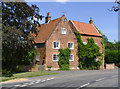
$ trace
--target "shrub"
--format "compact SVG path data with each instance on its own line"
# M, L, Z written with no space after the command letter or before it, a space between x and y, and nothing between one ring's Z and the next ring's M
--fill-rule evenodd
M47 70L51 71L52 66L47 66L47 68L50 68Z
M63 51L63 49L59 49L59 53L60 52L58 56L59 56L59 60L58 63L61 71L62 70L69 70L69 62L71 50L68 48L64 49Z
M6 69L2 69L2 76L9 77L13 76L12 72L11 71Z

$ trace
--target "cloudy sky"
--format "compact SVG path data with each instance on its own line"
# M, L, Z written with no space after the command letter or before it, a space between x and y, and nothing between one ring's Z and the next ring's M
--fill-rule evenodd
M105 2L70 2L70 0L52 0L55 2L48 2L46 1L48 0L44 0L47 2L37 2L39 1L35 2L36 1L34 0L34 2L28 2L29 5L33 4L37 5L40 9L40 14L44 16L46 16L47 12L50 12L50 17L51 15L52 19L55 19L61 17L63 13L61 12L65 12L65 17L66 15L67 20L72 20L82 22L88 23L91 16L93 19L94 23L102 32L104 34L107 36L109 41L114 42L114 40L118 41L118 13L113 11L107 10L110 9L115 5L115 3L111 1L114 1L115 0L109 0L110 1L112 2L107 2L108 0L104 0L107 1ZM96 1L98 0L94 0L92 1ZM43 21L44 23L44 20Z

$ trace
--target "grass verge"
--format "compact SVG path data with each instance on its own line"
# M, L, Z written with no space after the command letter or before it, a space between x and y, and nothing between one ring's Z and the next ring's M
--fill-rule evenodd
M3 75L1 80L0 78L0 82L1 82L14 79L23 78L33 77L40 76L48 75L59 74L57 72L53 72L45 71L39 71L35 72L27 72L14 74L13 75L12 77L4 77Z

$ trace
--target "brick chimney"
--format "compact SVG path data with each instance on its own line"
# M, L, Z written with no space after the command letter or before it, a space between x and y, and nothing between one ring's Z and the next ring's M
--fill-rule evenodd
M47 23L51 20L51 16L49 16L49 11L47 14L47 17L45 17L45 23Z
M93 21L91 16L90 19L89 23L92 24L93 24Z

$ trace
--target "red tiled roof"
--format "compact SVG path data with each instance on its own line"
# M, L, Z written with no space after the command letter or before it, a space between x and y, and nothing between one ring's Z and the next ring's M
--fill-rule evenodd
M58 22L60 21L61 17L60 18L52 20L47 24L41 24L41 26L36 28L39 30L37 31L39 31L37 36L34 38L34 42L37 43L44 43L49 37L53 31Z
M75 27L79 32L81 34L92 35L97 36L101 36L92 24L86 23L81 22L73 21L70 20Z

